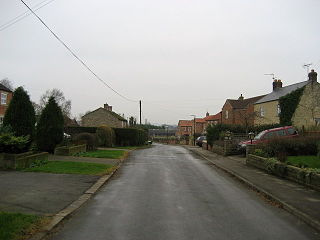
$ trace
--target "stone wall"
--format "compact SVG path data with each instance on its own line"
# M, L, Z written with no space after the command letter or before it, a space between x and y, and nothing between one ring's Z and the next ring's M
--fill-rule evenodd
M0 154L0 168L5 169L21 169L30 167L31 165L35 163L44 162L48 161L48 153L46 152L38 153L26 152L28 153L16 154L10 154L4 153Z
M69 146L71 147L66 146L60 147L55 148L54 154L56 155L60 155L67 156L73 155L80 152L86 152L86 144L81 144L83 145Z
M246 164L252 166L253 166L275 175L295 182L305 185L314 189L320 191L320 174L318 174L299 168L270 160L269 159L250 154L247 155Z
M256 112L258 116L255 117L254 121L254 125L272 124L276 124L280 122L280 120L278 114L278 105L280 103L276 100L277 101L265 102L267 103L254 104L254 112ZM263 118L260 114L260 110L261 106L264 110L264 115Z

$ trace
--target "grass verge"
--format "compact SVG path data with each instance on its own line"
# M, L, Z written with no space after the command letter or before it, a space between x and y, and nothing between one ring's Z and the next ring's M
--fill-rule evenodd
M311 168L320 168L320 159L316 156L288 156L286 161L287 163L298 167Z
M97 175L101 175L109 173L113 171L114 167L113 165L96 163L77 162L59 161L51 161L43 165L31 168L24 169L23 171L30 172L45 172L49 173L66 174L76 174Z
M34 215L29 215L18 213L12 213L0 212L0 239L3 240L14 240L27 239L36 232L40 230L40 228L44 225L46 221L44 217L42 217Z
M124 157L125 153L125 151L123 150L95 150L97 151L84 152L76 154L76 156L85 157L102 158L116 159L120 159L120 158Z

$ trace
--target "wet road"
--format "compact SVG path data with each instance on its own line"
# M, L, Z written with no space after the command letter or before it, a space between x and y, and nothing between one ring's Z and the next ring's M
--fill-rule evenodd
M190 153L182 147L176 146L156 145L152 148L133 152L123 166L111 180L81 209L54 235L49 239L62 240L121 240L128 239L145 240L156 240L160 239L173 240L204 239L224 240L243 239L249 240L254 239L291 240L316 239L320 238L313 230L286 212L268 204L247 188L223 173L210 166L206 161Z

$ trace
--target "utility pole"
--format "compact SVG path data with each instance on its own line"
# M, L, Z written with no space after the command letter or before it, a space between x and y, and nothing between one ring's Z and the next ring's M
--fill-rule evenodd
M139 104L140 114L140 126L141 124L141 118L142 114L141 105L141 100L139 100Z

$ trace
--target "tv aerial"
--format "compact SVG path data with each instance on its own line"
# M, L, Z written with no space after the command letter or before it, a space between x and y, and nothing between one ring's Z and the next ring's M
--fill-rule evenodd
M272 76L272 79L275 80L275 74L273 73L270 73L266 74L263 75L267 75Z
M307 64L303 64L303 66L302 67L307 69L307 75L309 72L309 68L312 64L313 63L309 63Z

